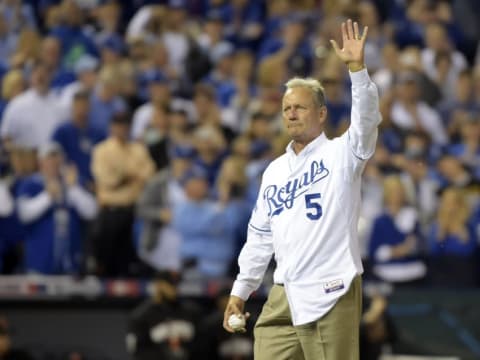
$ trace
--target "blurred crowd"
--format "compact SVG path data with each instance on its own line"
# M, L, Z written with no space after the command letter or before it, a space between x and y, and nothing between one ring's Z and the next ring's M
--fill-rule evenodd
M246 236L246 226L257 195L262 173L271 160L283 153L289 140L282 131L281 106L284 82L293 76L311 76L320 79L325 89L329 117L327 136L339 136L349 125L351 95L348 73L329 46L330 38L340 40L339 22L349 17L370 28L365 57L370 75L379 88L382 118L377 151L366 167L359 230L365 263L371 278L396 284L478 286L478 244L480 217L480 45L480 4L474 0L302 1L206 0L131 1L99 0L3 0L0 5L0 68L1 88L0 111L0 269L2 273L93 274L106 277L145 276L164 270L182 273L184 277L216 279L234 275L236 258Z

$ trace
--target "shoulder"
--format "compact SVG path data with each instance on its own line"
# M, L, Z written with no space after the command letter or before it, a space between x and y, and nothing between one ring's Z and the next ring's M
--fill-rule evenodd
M7 104L6 109L12 109L21 106L23 106L31 100L33 95L31 90L27 90L22 93L16 96Z
M153 105L150 103L146 103L138 107L134 113L134 118L137 117L146 116L153 111Z
M266 178L270 176L275 176L278 172L279 171L284 171L286 166L288 165L288 160L287 155L286 153L282 155L273 160L265 169L263 174L263 178Z
M93 152L96 153L102 153L106 151L110 151L108 150L113 147L113 142L111 141L112 140L108 138L100 142L94 147Z

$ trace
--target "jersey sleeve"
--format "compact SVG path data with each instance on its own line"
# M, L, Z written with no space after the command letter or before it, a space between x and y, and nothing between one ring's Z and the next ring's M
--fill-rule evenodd
M263 197L263 190L265 186L265 180L263 180L255 206L248 225L247 240L240 253L238 261L240 271L233 285L231 294L247 300L253 291L257 290L263 278L264 274L274 252L272 235L270 227L270 223L268 214Z
M353 155L360 160L367 160L374 154L378 132L377 127L381 121L381 117L379 109L378 91L376 86L371 80L366 69L356 72L351 72L350 76L352 84L352 98L351 123L348 131L343 135L347 137L348 145Z

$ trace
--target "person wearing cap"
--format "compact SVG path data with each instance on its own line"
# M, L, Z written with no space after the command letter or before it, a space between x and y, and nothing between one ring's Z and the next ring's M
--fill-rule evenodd
M181 258L188 269L184 276L211 278L220 278L227 275L234 256L235 246L235 233L237 222L239 221L237 207L230 202L223 204L213 200L209 195L209 186L206 171L194 165L181 178L187 199L173 208L171 224L180 233L182 240L180 251Z
M223 42L214 47L210 53L210 57L213 64L213 68L203 81L214 88L216 93L217 103L223 108L228 107L237 91L233 76L233 56L235 52L235 49L231 43Z
M129 137L130 131L131 119L128 114L120 114L113 117L110 123L110 133L108 138L94 147L92 161L92 168L100 210L94 225L93 246L93 253L96 263L95 270L99 275L108 276L115 276L128 275L135 260L132 237L134 217L134 206L146 182L155 173L155 166L143 144L131 141Z
M88 92L84 91L79 91L74 95L71 113L68 121L56 128L51 139L61 145L67 161L74 164L78 168L80 182L89 189L93 191L94 187L93 178L91 171L91 157L94 146L105 139L106 134L98 128L93 127L90 123L90 96Z
M110 36L102 40L99 45L101 63L105 65L114 65L119 63L125 50L125 45L122 38L117 35L110 35Z
M131 135L134 140L141 140L143 137L151 122L153 116L156 110L164 111L164 109L170 105L171 99L171 95L167 77L162 72L155 70L149 70L140 77L141 88L143 85L149 101L136 109L133 116L133 120L131 132Z
M41 146L38 152L39 172L23 180L19 186L17 193L18 213L20 220L25 225L24 268L25 272L30 273L56 274L77 273L81 270L83 255L83 241L82 220L90 220L96 215L97 209L95 198L78 183L78 174L75 166L65 164L61 147L58 143L48 142Z
M60 94L60 101L62 106L67 114L70 113L73 100L75 94L80 91L93 92L97 81L97 72L99 67L99 63L98 59L90 55L86 54L79 58L73 68L77 80L63 88Z
M197 305L191 302L179 299L177 287L180 279L178 273L166 271L159 271L154 276L149 286L151 297L134 309L128 320L126 340L127 351L131 354L134 360L184 360L196 358L195 343L197 339L197 325L200 313Z
M50 90L50 81L51 75L46 65L41 62L36 62L33 67L30 80L30 85L29 89L17 96L9 102L4 112L0 127L0 137L3 141L7 141L15 144L19 146L34 148L38 148L49 141L54 130L58 125L65 120L65 113L59 103L58 98L55 93Z
M94 56L98 56L97 48L92 38L83 31L83 23L85 16L85 11L79 7L78 2L69 0L63 0L59 6L61 21L59 25L52 28L49 35L58 38L60 42L62 51L61 60L66 69L72 69L76 61L85 54L88 54Z

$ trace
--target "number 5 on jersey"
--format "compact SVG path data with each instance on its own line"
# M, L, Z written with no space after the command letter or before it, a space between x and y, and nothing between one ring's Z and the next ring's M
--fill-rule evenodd
M306 214L307 217L312 220L318 220L322 215L322 208L319 202L321 195L320 193L317 193L313 194L306 194L305 197L306 207L308 210Z

